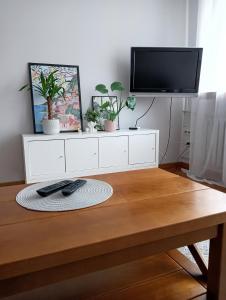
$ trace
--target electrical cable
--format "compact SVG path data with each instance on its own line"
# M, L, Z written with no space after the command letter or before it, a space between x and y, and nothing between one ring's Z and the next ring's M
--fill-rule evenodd
M171 97L169 110L170 114L169 119L169 127L168 138L166 148L164 154L161 159L160 162L161 164L165 158L168 151L170 140L171 135L172 119L172 110L173 98Z
M181 150L181 152L178 156L176 160L177 162L179 158L181 158L182 155L189 149L190 145L186 145L183 150L182 152Z
M157 97L154 97L150 105L147 110L142 114L144 115L142 115L138 118L137 119L134 127L137 128L137 124L139 120L143 118L149 111L154 103L154 102L156 98Z

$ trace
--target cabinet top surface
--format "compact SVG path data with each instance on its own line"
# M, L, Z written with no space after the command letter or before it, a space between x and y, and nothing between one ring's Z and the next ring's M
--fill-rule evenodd
M43 139L47 140L52 139L61 139L80 138L86 138L97 137L110 136L131 135L147 134L154 133L158 133L159 131L160 130L152 129L142 129L134 130L122 129L113 132L99 131L95 133L91 133L83 132L80 133L76 132L65 132L58 134L54 135L38 134L24 134L21 136L25 139L35 139L39 140L39 139L43 140Z

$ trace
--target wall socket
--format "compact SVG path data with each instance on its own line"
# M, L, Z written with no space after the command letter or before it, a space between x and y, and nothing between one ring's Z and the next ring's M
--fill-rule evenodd
M185 135L186 134L190 134L190 130L184 130Z

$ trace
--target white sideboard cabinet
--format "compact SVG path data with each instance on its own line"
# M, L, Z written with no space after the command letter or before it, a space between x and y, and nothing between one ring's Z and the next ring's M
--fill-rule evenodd
M72 138L68 139L65 139L65 168L66 172L71 173L81 172L87 170L99 169L98 168L98 138Z
M128 165L128 136L124 135L126 136L119 136L103 137L99 138L99 164L100 168L109 168L113 167L124 168Z
M159 137L159 130L141 129L136 131L125 130L121 130L109 133L108 132L86 133L63 133L56 135L32 134L26 134L22 136L23 142L25 168L26 182L31 183L45 181L55 179L61 179L85 176L99 174L141 169L158 167Z

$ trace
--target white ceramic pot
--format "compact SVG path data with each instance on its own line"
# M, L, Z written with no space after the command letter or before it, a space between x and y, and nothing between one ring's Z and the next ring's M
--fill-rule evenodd
M105 120L104 125L105 131L110 132L112 132L116 130L116 125L114 121L109 120Z
M50 119L44 119L42 123L43 127L43 131L44 133L49 135L58 134L60 131L60 124L59 119L54 119L48 120Z

